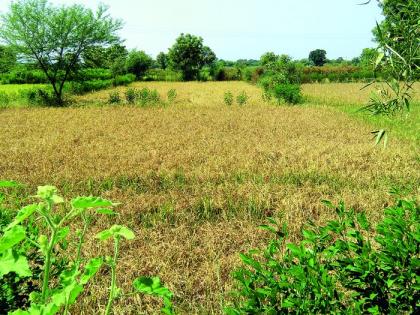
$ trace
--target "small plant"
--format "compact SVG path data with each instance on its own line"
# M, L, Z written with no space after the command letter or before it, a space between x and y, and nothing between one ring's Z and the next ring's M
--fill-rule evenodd
M224 103L229 106L233 105L234 97L231 91L228 91L224 93Z
M134 88L130 88L126 90L125 95L126 100L128 104L135 104L137 96L137 92Z
M247 92L243 91L236 97L236 100L238 104L238 105L242 106L246 104L249 98L249 96L245 93Z
M172 103L176 100L177 96L177 91L174 89L170 89L167 93L167 98L169 103Z
M272 218L269 224L260 227L276 236L265 249L252 251L247 254L241 254L241 258L246 267L238 269L234 274L239 290L235 293L236 299L234 307L227 309L227 314L278 314L289 313L312 314L391 314L417 313L420 296L418 288L420 284L418 259L420 244L420 209L416 201L400 200L392 207L385 209L385 217L376 227L374 232L364 213L357 213L353 210L347 210L342 202L337 207L326 201L326 206L335 208L338 218L321 227L311 223L303 230L302 241L297 243L287 243L287 228Z
M284 101L289 104L298 104L302 102L303 100L301 89L300 85L292 84L280 84L275 87L273 92L278 102Z
M111 269L111 284L110 293L105 313L107 315L111 313L113 301L117 297L122 296L122 292L117 287L116 273L120 241L124 238L130 240L135 237L133 232L125 226L116 225L99 233L97 237L104 241L110 238L114 239L114 254L112 258L103 259L102 257L86 258L82 257L82 248L85 242L85 237L94 215L116 215L112 209L116 204L108 200L95 197L78 197L72 200L68 206L63 198L57 195L57 189L52 186L40 186L36 196L39 202L26 206L19 211L13 221L1 230L0 243L0 280L13 273L22 278L33 276L33 267L30 263L29 253L21 250L22 244L27 240L37 248L42 256L42 273L37 287L30 293L30 304L27 310L21 309L8 313L14 315L26 315L39 314L52 315L61 312L68 314L69 307L75 303L87 284L96 274L105 262ZM160 280L156 278L139 277L134 282L135 293L150 294L163 298L164 302L163 311L167 314L173 314L171 301L172 293L160 284ZM72 231L70 227L75 219L82 219L82 229L76 232L77 245L74 253L67 253L67 240ZM39 231L43 231L34 241L28 233L27 222L32 220L39 225ZM67 257L68 262L58 274L53 268L54 264L60 259L61 255ZM15 187L15 182L0 181L0 187L6 188ZM56 209L60 207L67 210L61 216ZM27 309L27 304L22 306Z
M120 94L118 91L114 91L110 93L109 94L109 101L108 99L109 104L119 104L121 103L121 99Z
M138 93L138 99L140 103L141 106L153 105L157 105L161 103L161 99L159 94L157 90L156 89L152 90L151 90L147 88L142 88Z

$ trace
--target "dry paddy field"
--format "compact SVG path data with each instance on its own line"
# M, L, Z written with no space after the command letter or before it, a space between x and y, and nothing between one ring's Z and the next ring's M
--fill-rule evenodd
M133 86L155 88L163 95L174 87L179 95L174 105L162 108L141 108L133 106L97 106L97 102L106 102L109 90L80 97L78 101L86 106L59 109L47 108L7 109L0 111L0 178L17 180L28 185L20 193L33 193L37 185L48 184L56 185L67 199L79 195L99 195L121 203L118 218L96 220L91 235L114 223L124 224L136 231L137 239L122 244L119 274L121 286L128 290L132 279L141 275L159 275L176 296L174 302L180 314L216 314L221 312L232 288L231 271L240 264L239 253L264 244L269 235L257 228L268 216L282 216L291 231L291 238L298 238L302 227L309 219L322 222L333 217L333 211L323 206L321 200L344 201L350 207L367 212L371 221L379 220L383 208L394 200L388 191L393 187L403 189L410 196L420 195L419 116L416 108L411 118L398 118L399 126L387 149L374 146L369 133L378 121L368 121L350 113L365 102L369 96L367 91L360 91L360 85L346 84L314 85L303 86L308 103L302 106L278 106L262 103L260 90L254 86L239 82L225 83L138 83ZM104 270L90 287L82 303L73 310L73 314L95 314L106 302L109 274ZM116 314L153 313L157 306L157 301L135 297L116 302ZM223 94L230 89L235 95L244 90L251 98L244 107L223 105ZM91 238L86 248L86 256L111 253L111 248L105 248ZM407 137L404 131L403 122L407 127Z

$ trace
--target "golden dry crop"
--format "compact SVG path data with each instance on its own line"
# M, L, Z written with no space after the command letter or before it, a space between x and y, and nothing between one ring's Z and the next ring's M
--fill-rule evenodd
M94 233L116 221L123 223L136 231L137 239L122 246L119 274L122 287L128 289L132 279L140 275L159 275L176 296L174 303L181 314L205 314L220 313L232 287L230 273L239 263L239 253L263 244L268 235L257 228L266 217L282 215L296 239L307 220L324 221L335 215L321 204L321 200L343 201L357 210L366 210L371 220L377 221L384 207L394 200L388 192L392 187L404 188L412 195L420 195L419 142L393 137L386 149L374 146L370 136L371 126L333 107L337 103L356 103L362 105L369 95L359 89L360 85L337 84L304 86L304 92L314 104L324 103L328 105L279 106L263 103L258 87L239 82L219 83L137 83L132 86L155 88L164 96L169 89L176 88L178 96L175 104L165 107L140 107L124 105L91 106L55 109L51 108L6 109L0 112L0 179L12 179L26 184L32 193L37 185L55 184L67 198L82 194L99 195L122 203L119 218L95 221ZM98 276L73 314L96 314L99 306L106 304L108 277ZM156 309L156 303L148 299L130 298L116 302L115 314L136 314ZM223 103L223 95L228 89L236 96L243 90L251 97L247 104L228 106ZM85 104L105 103L108 98L109 90L78 97L78 102ZM91 253L105 254L101 246L92 240L85 249ZM126 88L119 88L121 95Z

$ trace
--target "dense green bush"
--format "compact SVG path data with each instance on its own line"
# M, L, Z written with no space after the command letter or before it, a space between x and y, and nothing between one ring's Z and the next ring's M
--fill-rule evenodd
M289 104L298 104L302 102L303 98L300 85L294 84L280 84L276 86L275 87L273 93L278 102L284 101Z
M420 293L420 209L416 201L400 200L393 206L385 209L384 219L373 230L364 213L346 209L342 202L336 208L329 202L324 203L329 207L335 208L338 218L320 227L310 222L303 231L302 240L296 243L287 243L287 229L275 220L270 218L270 224L260 227L276 236L264 250L256 250L240 255L245 267L238 269L234 274L238 287L234 306L227 310L227 314L279 314L283 313L302 314L392 314L417 313L419 309Z
M113 80L90 80L92 81L71 82L69 85L69 89L71 93L80 95L86 93L97 91L111 87L113 84Z
M176 71L168 69L162 70L164 69L151 69L146 72L146 73L143 78L144 81L170 81L168 82L182 81L182 74L180 71Z
M132 74L128 74L124 75L119 75L114 78L113 83L114 86L119 86L123 85L125 86L135 81L136 80L136 76Z
M1 74L0 78L2 84L39 84L48 83L48 80L45 74L40 70L29 70L24 67L18 67L7 73Z

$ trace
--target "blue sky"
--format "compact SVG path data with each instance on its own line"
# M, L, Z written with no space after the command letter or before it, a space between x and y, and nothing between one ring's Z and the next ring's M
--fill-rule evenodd
M76 0L51 0L52 3L63 4L81 3L93 9L101 2L110 6L111 16L124 20L125 24L120 36L126 40L125 45L130 48L138 48L154 56L172 45L179 34L183 32L203 36L206 45L210 46L221 59L234 60L242 58L257 59L265 52L273 51L279 54L288 54L295 58L306 58L311 50L321 48L326 50L328 59L342 57L350 59L360 54L363 48L373 46L371 30L382 17L376 3L363 6L357 5L364 0L101 0L80 1ZM5 13L11 0L0 0L0 11Z

